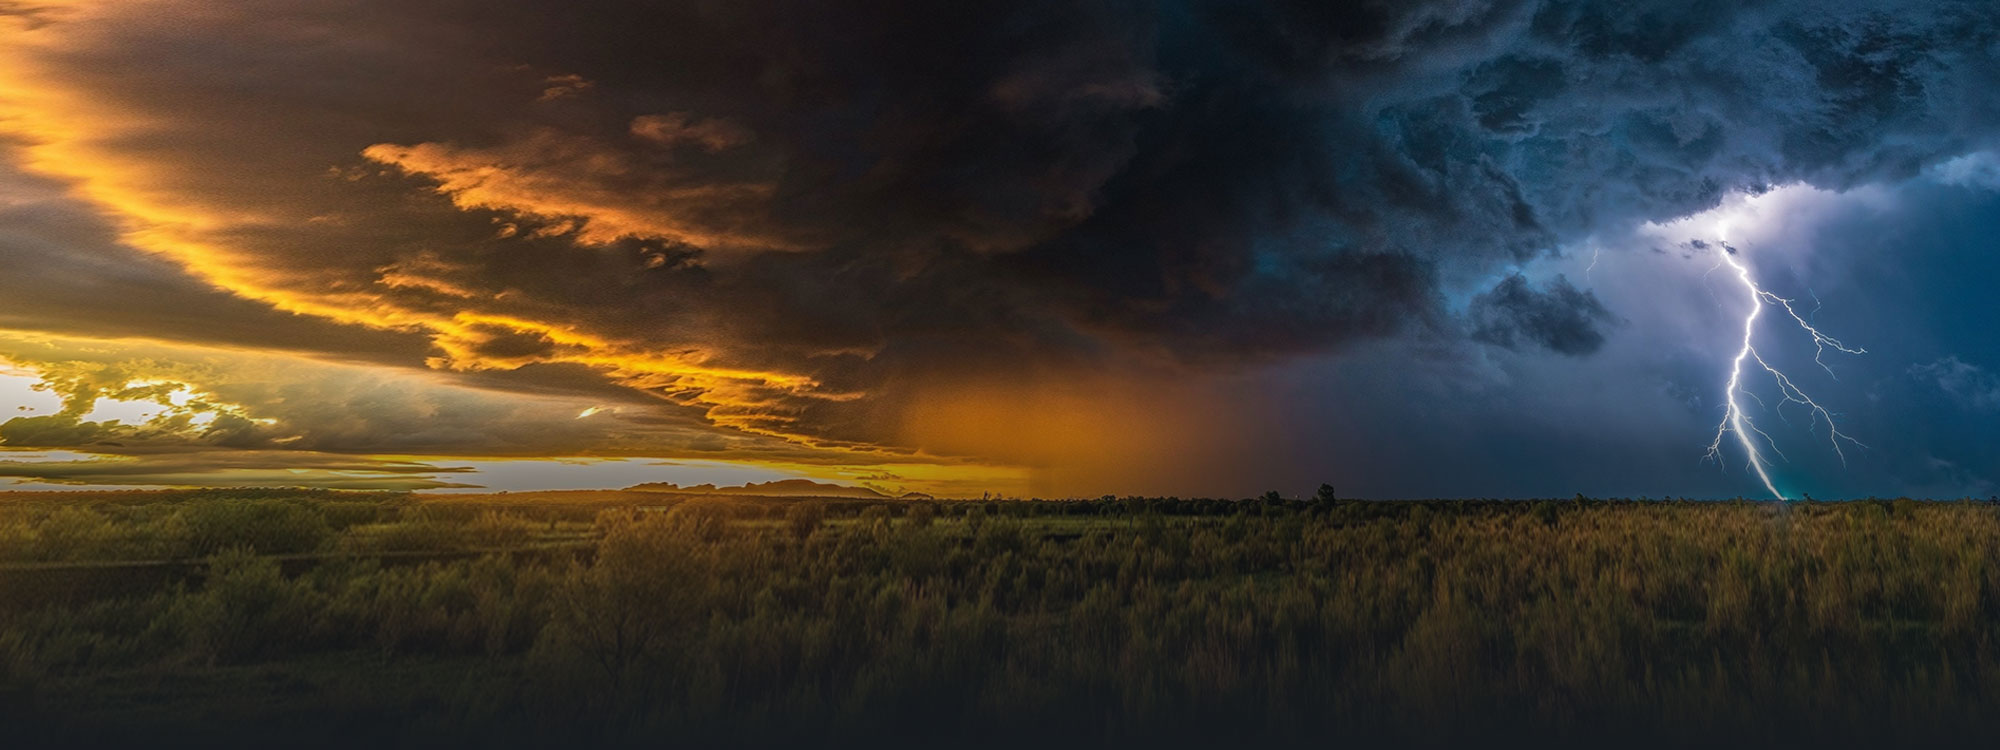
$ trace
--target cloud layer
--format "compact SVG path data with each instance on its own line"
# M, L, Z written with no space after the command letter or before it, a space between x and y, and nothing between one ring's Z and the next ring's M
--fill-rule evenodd
M1731 195L1800 181L1832 189L1904 179L1994 143L2000 25L1985 2L1353 2L874 2L586 3L339 0L327 3L70 1L0 11L0 262L31 272L0 276L7 328L94 338L142 336L204 347L249 348L383 369L377 380L288 373L254 384L221 369L185 376L190 385L285 424L203 432L196 443L336 452L767 454L793 459L1135 465L1144 459L1009 448L1079 434L1246 429L1232 374L1400 337L1449 351L1469 342L1586 357L1618 334L1602 298L1566 279L1531 281L1517 272L1591 236L1706 210ZM604 435L479 398L463 403L383 387L414 370L442 371L459 387L588 405L617 401L624 429ZM118 442L81 418L16 424L10 445ZM1022 420L1006 404L1060 404L1078 417ZM1172 406L1133 409L1128 393L1160 393Z

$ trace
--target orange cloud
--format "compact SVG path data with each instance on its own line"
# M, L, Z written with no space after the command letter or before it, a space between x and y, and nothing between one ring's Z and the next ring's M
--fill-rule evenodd
M696 144L708 151L719 151L748 143L754 136L748 131L721 119L695 119L686 113L677 112L660 115L646 115L635 118L630 124L630 132L635 136L659 145L671 147L686 144Z
M548 102L566 98L580 96L594 88L594 83L581 76L573 74L551 76L546 79L547 86L537 101Z
M68 198L102 217L121 243L184 270L192 279L281 312L429 340L431 374L370 365L328 371L293 357L279 364L234 353L180 349L158 359L213 357L222 364L204 372L145 371L134 378L170 377L241 411L244 420L274 419L258 444L357 451L397 430L419 433L441 453L506 453L574 450L607 455L699 455L812 466L813 476L946 494L1021 490L1029 471L1010 461L958 458L991 442L935 440L923 450L893 443L893 433L856 416L829 429L825 407L860 402L867 379L817 378L822 362L761 355L754 340L738 346L717 333L730 310L719 304L651 330L557 301L529 299L479 271L491 247L434 249L420 232L396 233L397 210L448 214L491 239L491 227L444 207L497 212L517 220L522 237L500 250L556 246L524 239L558 237L608 257L632 239L699 250L718 265L770 251L807 250L815 243L767 219L776 179L751 132L727 120L670 112L632 118L623 131L593 138L516 127L481 138L383 143L379 126L342 122L343 105L289 101L257 109L245 122L218 121L218 112L239 112L240 97L289 96L297 81L257 90L257 80L136 70L118 57L136 45L232 32L288 35L276 62L340 49L336 42L255 15L248 5L66 0L34 24L0 17L0 159L67 187ZM638 393L617 412L579 421L575 415L607 398L600 387L586 401L525 399L511 412L505 395L466 386L537 368L596 373L588 388L614 383ZM843 337L810 355L866 358L878 347L866 318L844 323ZM407 183L379 178L397 172L429 180L442 199L412 200ZM587 81L536 77L524 82L573 99ZM532 92L516 92L511 106L539 111L578 106L578 101L536 107ZM287 128L326 128L293 143ZM802 329L791 335L809 347L818 332ZM64 348L124 347L71 341ZM69 355L43 352L44 366ZM388 81L346 81L357 89Z
M438 373L400 371L279 354L218 349L140 340L93 340L0 332L0 370L13 380L37 383L65 403L58 413L24 415L0 425L0 475L62 483L147 485L266 484L415 489L481 482L470 476L442 483L437 464L554 459L587 463L623 457L679 459L760 469L772 474L875 487L893 495L914 490L942 496L975 496L985 492L1025 493L1030 472L1018 466L908 452L807 447L779 439L746 434L716 443L704 442L714 429L694 422L665 423L657 412L604 405L573 396L529 395L468 387ZM106 406L141 407L158 415L140 423L112 424ZM59 449L91 453L52 463L22 449Z
M810 443L791 426L785 401L797 398L851 399L852 393L821 393L815 380L799 374L721 365L715 352L687 345L665 351L656 343L616 340L563 320L540 320L497 310L500 293L452 279L450 263L424 255L377 267L373 286L339 283L270 262L269 249L244 238L260 230L322 224L323 211L263 195L235 196L189 183L200 172L152 151L124 147L132 139L155 137L185 123L131 108L74 83L60 61L117 42L107 32L159 12L145 3L63 2L52 11L62 22L30 25L0 17L0 136L18 143L22 168L63 182L112 222L124 244L169 259L209 284L282 311L376 329L422 332L441 352L429 360L434 367L461 372L514 369L534 364L580 364L668 402L703 408L718 425ZM783 247L783 243L753 230L752 206L769 194L770 186L752 183L656 185L637 191L610 185L631 175L616 154L595 144L544 131L520 142L493 149L466 149L443 144L377 145L364 151L372 160L439 181L438 188L462 208L487 208L547 220L585 244L604 244L626 236L662 240L708 249ZM709 145L739 143L745 136L716 121L659 121L640 129L657 137ZM226 8L190 8L189 22L229 20ZM449 298L462 309L439 308L435 299L409 300L411 289Z
M768 183L701 180L643 167L631 156L583 137L542 129L521 140L494 148L471 148L444 143L376 144L361 151L366 158L436 182L436 190L461 208L498 211L533 218L552 236L571 236L580 244L604 246L626 238L665 241L707 250L794 249L796 244L769 232L761 210L774 188ZM665 143L691 142L717 148L736 144L744 137L713 121L641 121L633 129L641 137Z

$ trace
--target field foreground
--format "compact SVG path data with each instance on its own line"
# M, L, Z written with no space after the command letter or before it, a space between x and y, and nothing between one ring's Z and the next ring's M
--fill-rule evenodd
M1988 503L1346 502L1332 500L965 502L709 498L638 492L444 496L276 491L0 495L0 723L18 746L578 746L1215 745L1689 744L1786 745L1962 741L2000 728L2000 510Z

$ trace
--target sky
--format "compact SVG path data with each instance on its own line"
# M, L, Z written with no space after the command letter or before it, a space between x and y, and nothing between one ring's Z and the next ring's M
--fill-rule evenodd
M602 0L0 0L0 489L266 485L474 491L801 479L945 496L1306 495L1323 482L1352 497L1958 497L2000 494L2000 334L1992 330L2000 188L2000 13L1985 2L1899 0L1302 2Z

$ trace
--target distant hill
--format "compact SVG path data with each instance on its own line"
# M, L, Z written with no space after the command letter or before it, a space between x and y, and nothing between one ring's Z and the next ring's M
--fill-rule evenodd
M748 483L741 486L721 487L711 484L684 486L665 482L638 484L627 489L633 491L667 493L770 497L804 497L882 499L892 499L892 496L868 488L844 486L801 479L786 479L760 483Z

